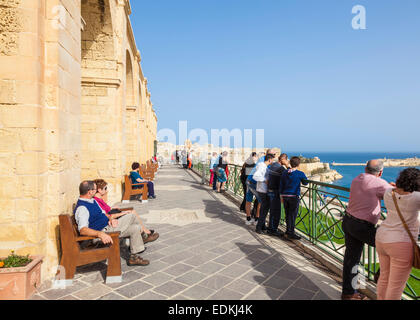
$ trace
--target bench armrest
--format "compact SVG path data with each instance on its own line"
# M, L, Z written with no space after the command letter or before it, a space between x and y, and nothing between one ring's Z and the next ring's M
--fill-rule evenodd
M80 236L76 238L76 240L77 242L89 240L99 239L100 238L89 236ZM120 234L120 232L109 232L105 233L109 235L113 238L118 238Z
M146 183L148 182L140 182L142 183L132 184L132 186L138 186L143 185L143 186L148 184Z

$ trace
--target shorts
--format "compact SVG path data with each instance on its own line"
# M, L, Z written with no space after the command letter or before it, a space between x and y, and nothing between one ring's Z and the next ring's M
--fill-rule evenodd
M251 202L253 201L253 197L255 196L258 202L261 203L261 199L257 191L256 190L256 184L248 181L246 181L247 187L246 198L246 202Z

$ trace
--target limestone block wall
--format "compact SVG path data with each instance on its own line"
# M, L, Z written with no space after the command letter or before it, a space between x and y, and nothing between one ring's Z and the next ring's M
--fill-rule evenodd
M68 213L77 194L71 186L80 179L80 6L79 1L53 0L1 0L0 5L0 76L0 208L2 215L0 226L0 256L6 255L12 250L22 254L44 254L43 276L53 273L58 259L57 233L58 215L62 213Z
M82 33L82 179L104 178L110 185L109 202L121 201L123 176L130 171L132 162L137 161L144 163L153 155L153 149L150 145L151 136L156 136L156 126L150 127L150 119L143 115L150 106L150 94L147 98L147 83L144 79L140 64L141 59L134 38L129 18L130 10L128 1L111 1L83 0L81 7L82 16L86 24ZM148 126L148 131L143 125Z
M114 29L121 21L117 21L119 7L115 7L115 1L82 0L81 13L86 24L82 33L82 54L82 117L81 121L82 147L82 179L89 179L104 178L110 185L110 201L118 201L121 196L121 182L122 168L121 164L125 156L123 139L124 135L123 128L123 110L125 106L121 100L120 91L125 79L119 75L118 46Z
M142 105L151 107L150 94L146 105L147 84L141 71L140 60L133 35L128 32L130 8L127 0L0 0L0 245L0 257L5 256L12 250L20 254L41 254L45 256L42 273L43 279L52 277L58 264L60 253L58 218L59 214L70 214L78 196L78 187L81 180L102 177L110 183L109 203L120 201L123 174L128 172L128 159L150 158L152 154L145 143L157 134L152 130L142 132L141 121ZM132 59L132 96L127 99L126 57L127 51Z

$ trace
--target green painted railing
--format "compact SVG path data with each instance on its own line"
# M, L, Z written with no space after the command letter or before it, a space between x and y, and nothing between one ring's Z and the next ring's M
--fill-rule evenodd
M344 258L345 243L344 242L344 234L341 223L345 213L351 189L324 183L308 180L309 184L302 187L300 207L296 223L296 228L301 236L323 251L326 254L342 263ZM379 267L379 263L375 248L365 245L361 260L359 273L365 277L361 279L365 281L373 282L374 276ZM244 192L242 184L240 180L240 173L241 167L236 165L228 165L229 174L226 189L240 198L243 198ZM411 299L420 300L420 270L413 269L404 292L403 299ZM208 183L210 176L209 163L204 163L196 162L194 166L196 172L202 176L203 180ZM285 226L285 215L283 206L282 205L281 224ZM382 207L382 219L386 218L386 208Z

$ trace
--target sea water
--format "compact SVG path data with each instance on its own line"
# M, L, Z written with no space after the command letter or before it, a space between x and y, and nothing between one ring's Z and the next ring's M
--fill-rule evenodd
M289 158L296 155L297 156L302 155L303 157L310 158L316 157L320 158L320 162L329 163L332 170L335 170L343 176L342 179L332 182L331 184L348 188L350 188L352 180L365 170L365 166L333 166L332 163L365 163L372 159L400 159L413 158L415 157L420 158L420 152L404 153L388 153L384 152L382 153L342 152L338 153L326 152L298 152L292 153L288 153ZM395 182L400 172L406 168L404 167L385 167L382 178L389 182ZM337 190L328 190L331 192L346 196L349 196L348 192L344 192Z

